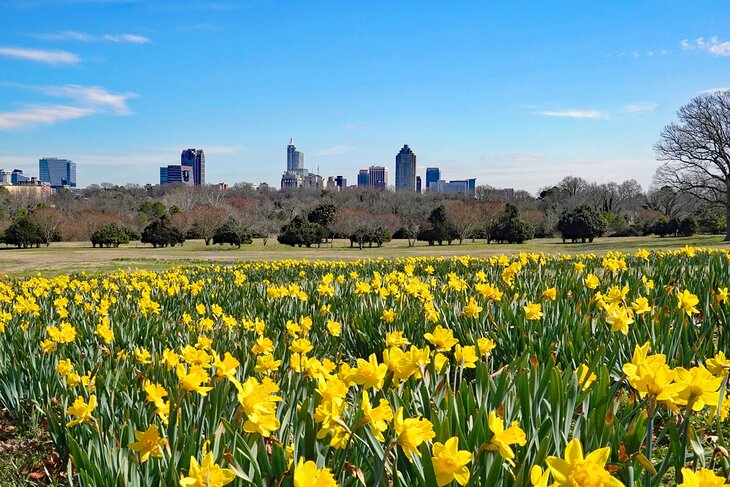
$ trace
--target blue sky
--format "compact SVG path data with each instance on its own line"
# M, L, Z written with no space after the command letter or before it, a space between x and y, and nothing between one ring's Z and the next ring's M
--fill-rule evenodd
M293 137L310 171L344 176L353 183L358 169L375 163L388 166L394 180L394 156L407 142L417 154L419 175L429 166L439 166L445 179L476 177L478 184L536 190L571 174L600 182L634 178L647 187L657 166L652 149L663 126L675 119L676 109L704 90L730 88L730 12L725 1L565 2L267 1L3 0L0 4L0 168L19 168L37 176L37 159L48 155L76 160L80 186L107 181L119 184L158 182L160 165L178 163L182 148L199 147L206 151L207 182L277 182L286 166L286 143Z

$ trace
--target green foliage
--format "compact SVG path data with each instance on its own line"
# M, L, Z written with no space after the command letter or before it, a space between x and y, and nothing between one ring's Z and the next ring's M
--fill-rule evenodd
M319 205L309 212L308 217L307 217L310 222L315 223L325 228L333 222L337 214L338 207L331 203L324 203Z
M696 234L698 229L698 225L696 220L691 216L685 217L687 218L682 219L678 227L677 232L679 236L687 237Z
M569 240L574 243L580 240L582 242L593 242L594 238L603 235L607 226L605 218L589 205L581 205L569 211L565 211L562 213L557 226L563 241Z
M3 240L6 244L16 246L19 248L39 247L46 242L38 226L32 222L27 216L21 214L20 218L16 218L14 222L6 229Z
M174 246L177 244L184 244L185 238L180 231L171 226L168 218L165 217L154 221L147 226L143 231L141 237L141 243L151 243L155 248L160 247Z
M226 244L235 245L240 248L242 244L250 244L253 242L251 233L248 228L233 218L230 218L224 225L218 228L213 236L213 244Z
M502 243L522 243L533 238L533 229L529 224L519 217L519 210L514 204L507 204L505 215L491 228L490 235L490 239Z
M421 241L428 241L431 246L436 242L441 246L445 240L449 244L458 238L458 231L455 227L448 214L444 205L441 205L433 209L427 220L429 224L419 231L417 239Z
M138 211L144 215L148 221L152 222L160 219L166 216L168 213L166 206L162 202L158 201L153 202L151 201L144 201L140 206Z
M128 233L125 230L125 228L121 227L115 222L110 222L100 227L91 234L90 239L93 247L117 247L122 244L128 244L130 240Z
M282 233L276 238L280 243L292 246L303 246L310 247L315 244L320 244L324 236L324 232L321 226L306 219L296 215L286 226L282 227Z
M669 236L673 236L677 234L681 221L678 217L674 217L670 218L667 215L660 217L654 225L653 229L653 233L661 237Z

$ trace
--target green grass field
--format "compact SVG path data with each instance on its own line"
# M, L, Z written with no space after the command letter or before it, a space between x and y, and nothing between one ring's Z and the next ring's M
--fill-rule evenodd
M380 248L351 249L347 240L336 240L331 244L324 244L318 248L293 248L279 244L271 238L265 246L260 239L240 248L225 246L205 246L202 240L188 241L181 247L155 249L148 245L134 243L115 249L104 249L92 248L89 242L67 242L54 244L47 248L29 249L0 248L0 273L12 275L27 275L39 272L45 276L86 271L107 271L119 268L141 268L153 270L163 269L173 264L190 264L202 262L229 262L237 260L276 260L293 258L297 259L324 260L371 258L390 258L414 256L440 256L469 255L481 257L520 252L571 253L603 253L616 250L630 252L643 247L651 250L680 248L686 245L719 247L730 246L718 235L680 238L638 237L616 238L601 238L590 244L563 244L560 239L536 239L520 245L487 244L481 241L439 246L430 246L420 241L412 248L403 240L395 240Z

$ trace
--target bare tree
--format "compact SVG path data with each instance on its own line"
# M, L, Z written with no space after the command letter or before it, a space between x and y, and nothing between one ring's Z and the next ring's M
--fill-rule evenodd
M458 237L460 245L466 237L467 239L478 227L481 221L481 215L477 205L464 202L457 202L446 206L446 212L456 230Z
M712 204L721 204L725 206L727 219L730 223L730 90L702 94L696 97L678 111L679 123L672 123L664 128L655 148L658 160L664 163L657 171L655 178L656 182L693 195L697 198ZM725 240L730 242L730 225L729 223Z
M60 211L56 209L48 207L38 207L29 216L30 221L34 223L39 230L42 237L47 247L52 242L60 237L60 231L63 225L64 218Z
M217 208L209 204L205 204L191 209L189 214L194 226L198 231L205 242L205 246L209 245L217 229L227 222L229 216L227 212L221 208Z

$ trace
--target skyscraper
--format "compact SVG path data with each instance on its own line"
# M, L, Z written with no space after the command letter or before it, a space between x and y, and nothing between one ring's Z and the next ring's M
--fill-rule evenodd
M440 169L436 167L431 167L426 169L426 190L430 190L431 186L440 180Z
M199 149L189 148L190 149L182 150L180 166L190 166L193 170L193 185L198 186L205 185L205 155L203 149Z
M386 167L380 166L370 166L368 170L368 179L369 187L376 190L383 190L387 189L388 183L388 171Z
M297 151L292 139L291 138L287 148L287 172L296 173L302 173L304 169L304 156L303 152Z
M76 164L70 160L54 158L43 158L39 160L39 178L41 182L45 182L50 184L52 188L72 187L76 187Z
M193 175L193 169L191 166L177 165L170 165L166 166L160 167L160 185L180 183L185 186L194 186Z
M408 145L404 145L400 151L396 156L395 160L396 164L396 178L395 187L396 191L416 191L416 154L410 149Z
M361 169L358 174L357 179L357 186L360 188L369 187L369 170L367 169Z
M416 191L417 193L421 193L422 191L422 181L421 176L417 176L416 179Z

